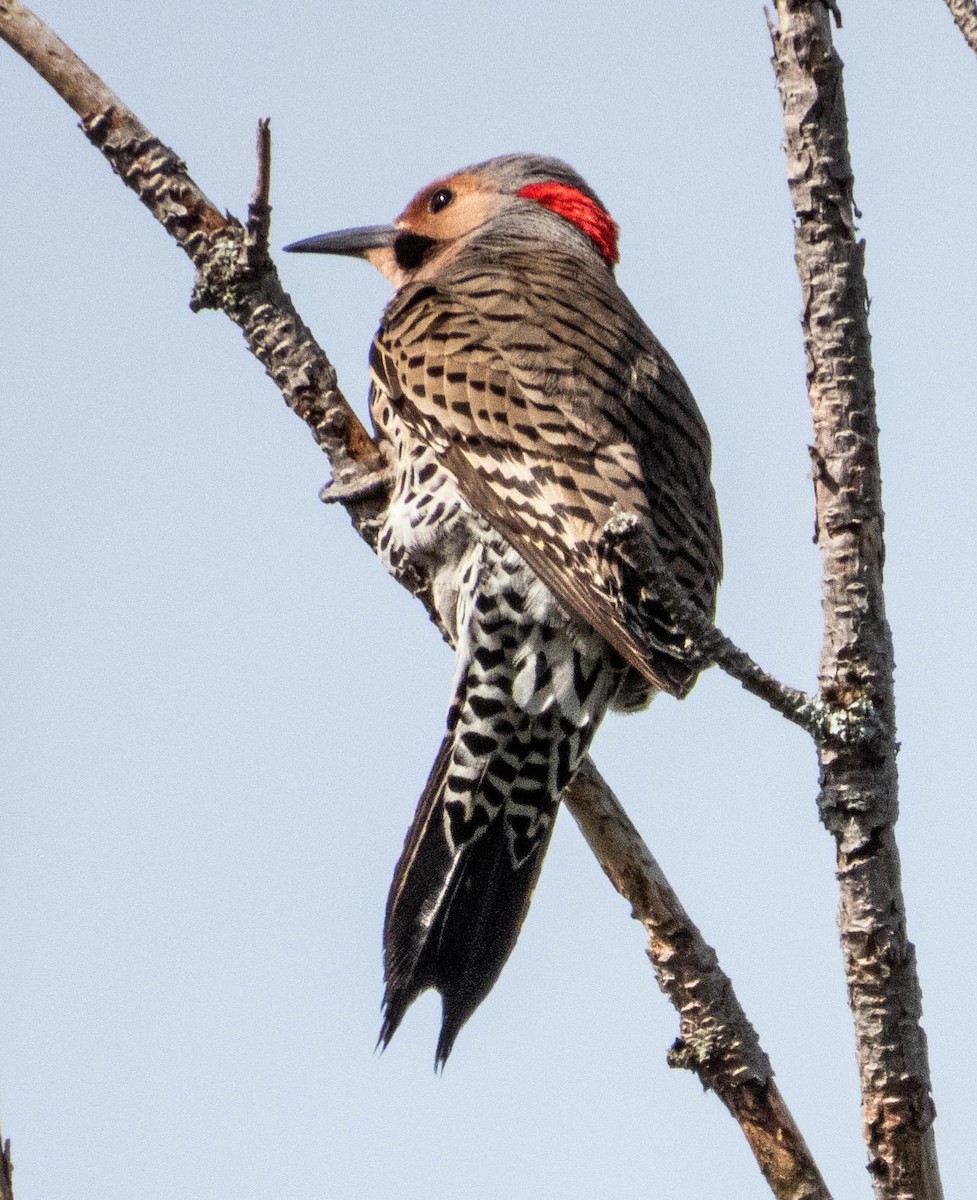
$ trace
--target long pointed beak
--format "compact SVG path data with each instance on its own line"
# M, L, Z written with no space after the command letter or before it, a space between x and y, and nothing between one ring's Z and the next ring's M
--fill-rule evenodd
M347 229L312 237L292 243L284 247L285 252L316 253L363 257L371 251L391 248L395 237L401 232L395 225Z

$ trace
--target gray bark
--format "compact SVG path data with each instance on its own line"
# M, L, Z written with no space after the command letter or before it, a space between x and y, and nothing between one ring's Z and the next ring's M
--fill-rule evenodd
M952 15L954 20L971 49L977 54L977 3L973 0L946 0L946 4Z
M829 12L821 0L777 0L778 28L772 28L775 69L785 116L788 180L795 211L795 257L803 295L803 325L814 432L812 455L817 518L816 539L822 555L824 632L819 673L820 697L827 710L837 713L837 734L819 745L821 819L836 841L840 934L855 1032L869 1168L878 1200L936 1200L942 1195L932 1126L935 1117L914 950L908 939L894 827L898 813L892 643L883 598L883 513L863 242L857 240L841 63L832 46Z

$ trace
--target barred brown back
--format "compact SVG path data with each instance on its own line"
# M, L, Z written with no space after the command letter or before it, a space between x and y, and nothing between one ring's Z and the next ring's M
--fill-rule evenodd
M711 617L721 570L721 538L710 474L710 445L707 430L682 376L605 269L582 272L578 260L566 253L515 248L483 261L474 242L436 282L407 285L391 305L374 342L371 361L375 379L416 437L434 447L469 503L511 543L549 586L658 688L684 695L696 675L683 652L683 638L620 562L600 553L600 534L615 505L641 517L657 548L694 601Z
M364 255L398 287L373 343L371 414L396 478L379 537L379 554L393 574L411 568L429 581L437 612L457 651L457 666L445 737L412 822L390 891L384 928L385 1014L380 1040L386 1046L416 995L432 986L443 995L443 1023L435 1062L443 1064L461 1027L491 989L518 937L552 832L562 791L573 778L607 709L639 709L658 689L684 696L698 669L649 584L623 563L600 535L615 510L635 515L696 606L711 617L721 570L721 545L707 431L683 377L613 280L617 229L592 189L565 163L537 156L510 155L457 172L420 191L394 225L342 231L295 244L302 251Z

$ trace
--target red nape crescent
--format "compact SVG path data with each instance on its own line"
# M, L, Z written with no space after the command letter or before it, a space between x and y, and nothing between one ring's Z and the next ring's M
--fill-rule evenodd
M512 153L447 174L418 193L394 224L339 231L299 242L294 250L366 256L397 287L372 344L370 412L390 468L387 508L377 515L377 554L393 576L425 582L437 622L456 648L457 661L444 735L394 872L384 922L384 1016L379 1042L386 1047L414 1000L429 988L442 994L442 1023L435 1064L443 1066L461 1029L492 990L519 937L545 857L563 794L582 767L597 729L608 710L638 711L659 691L685 696L701 666L650 578L606 545L604 529L615 511L631 515L699 613L711 620L721 569L721 536L711 483L709 433L677 367L620 290L611 270L618 259L617 227L590 186L566 162L543 156Z
M592 199L575 187L557 182L545 182L526 185L518 191L517 195L534 201L563 217L583 232L593 241L603 257L613 266L619 261L618 240L618 226L606 211Z

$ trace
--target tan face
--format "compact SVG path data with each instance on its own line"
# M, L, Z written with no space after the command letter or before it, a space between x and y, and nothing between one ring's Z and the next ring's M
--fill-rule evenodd
M409 280L430 279L457 255L468 235L500 211L508 199L488 184L484 177L460 172L427 186L414 197L394 223L397 227L418 236L431 239L439 244L418 269L406 271L400 267L391 248L371 250L365 256L397 289Z

